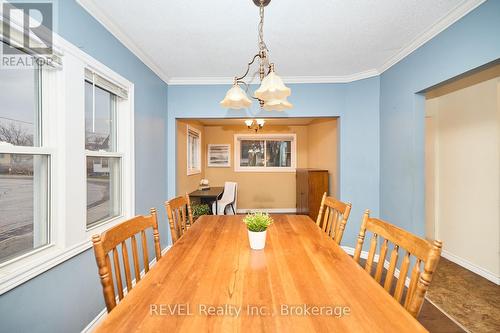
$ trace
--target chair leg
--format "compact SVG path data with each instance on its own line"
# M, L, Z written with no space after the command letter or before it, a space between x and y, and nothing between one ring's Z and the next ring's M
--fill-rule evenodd
M233 204L231 203L230 205L234 215L236 215L236 214Z

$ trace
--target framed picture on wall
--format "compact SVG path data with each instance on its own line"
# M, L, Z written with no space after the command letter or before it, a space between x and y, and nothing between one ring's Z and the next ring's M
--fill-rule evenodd
M208 144L208 152L207 156L208 160L208 167L230 167L230 144Z

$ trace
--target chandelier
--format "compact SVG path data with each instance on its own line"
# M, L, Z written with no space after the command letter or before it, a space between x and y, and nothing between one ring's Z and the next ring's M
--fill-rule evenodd
M264 123L265 125L265 120L263 119L258 119L254 120L252 119L248 119L244 121L245 123L245 124L249 130L253 130L256 132L263 129Z
M283 111L294 107L291 103L287 101L287 97L291 94L290 88L286 87L281 79L275 72L275 65L269 61L269 51L264 41L263 31L264 19L264 8L269 4L271 0L252 0L259 7L260 19L258 27L258 52L247 65L246 72L241 76L236 76L233 81L233 85L227 92L225 98L219 103L222 107L230 109L239 109L251 107L252 101L248 98L247 93L252 80L247 84L244 80L249 73L251 67L257 59L259 63L259 69L258 71L261 83L260 87L254 92L252 98L259 101L260 107L267 111ZM244 86L245 90L240 87L240 84Z

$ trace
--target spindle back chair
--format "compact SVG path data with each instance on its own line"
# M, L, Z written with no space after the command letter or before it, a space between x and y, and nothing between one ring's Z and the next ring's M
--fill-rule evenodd
M151 208L149 216L137 216L120 224L115 226L99 235L94 235L92 238L93 246L107 310L109 313L116 305L116 300L115 285L117 290L119 300L121 301L124 297L124 290L122 282L122 271L125 275L125 281L127 293L131 291L133 284L129 258L129 251L126 241L130 239L132 252L135 281L137 284L141 279L141 271L139 263L139 253L137 244L136 235L140 233L143 265L146 274L150 270L146 230L152 227L155 253L157 262L161 258L161 254L157 218L157 213L155 208ZM121 259L123 267L123 272L120 266L119 245L121 248ZM111 263L110 252L112 252L113 260L113 266ZM116 280L114 280L113 275L115 276Z
M365 265L365 269L380 285L385 267L387 269L383 286L387 292L393 296L395 300L402 304L411 315L417 317L423 304L424 298L430 284L440 258L442 242L437 240L432 243L416 236L411 233L382 220L370 217L368 209L364 215L354 255L354 260L359 263L367 230L372 233L369 249ZM409 279L404 302L402 300L409 270L412 263L411 256L415 257ZM399 269L397 268L400 249L404 252ZM399 270L399 275L393 289L395 270ZM380 236L381 240L380 252L377 256L378 240ZM392 246L389 262L386 262L386 256ZM374 262L376 257L379 257L375 266Z
M338 244L340 244L351 210L351 204L340 201L332 197L327 196L325 191L322 199L316 223L321 229L324 232Z
M171 234L173 244L182 236L193 223L193 219L189 195L187 194L184 196L179 196L168 201L165 203Z

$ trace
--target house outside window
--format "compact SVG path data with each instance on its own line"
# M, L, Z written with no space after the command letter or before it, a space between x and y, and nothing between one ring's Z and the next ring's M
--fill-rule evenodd
M296 134L290 134L282 135L280 134L235 134L234 141L235 148L234 152L235 166L235 171L244 172L294 172L296 167Z

